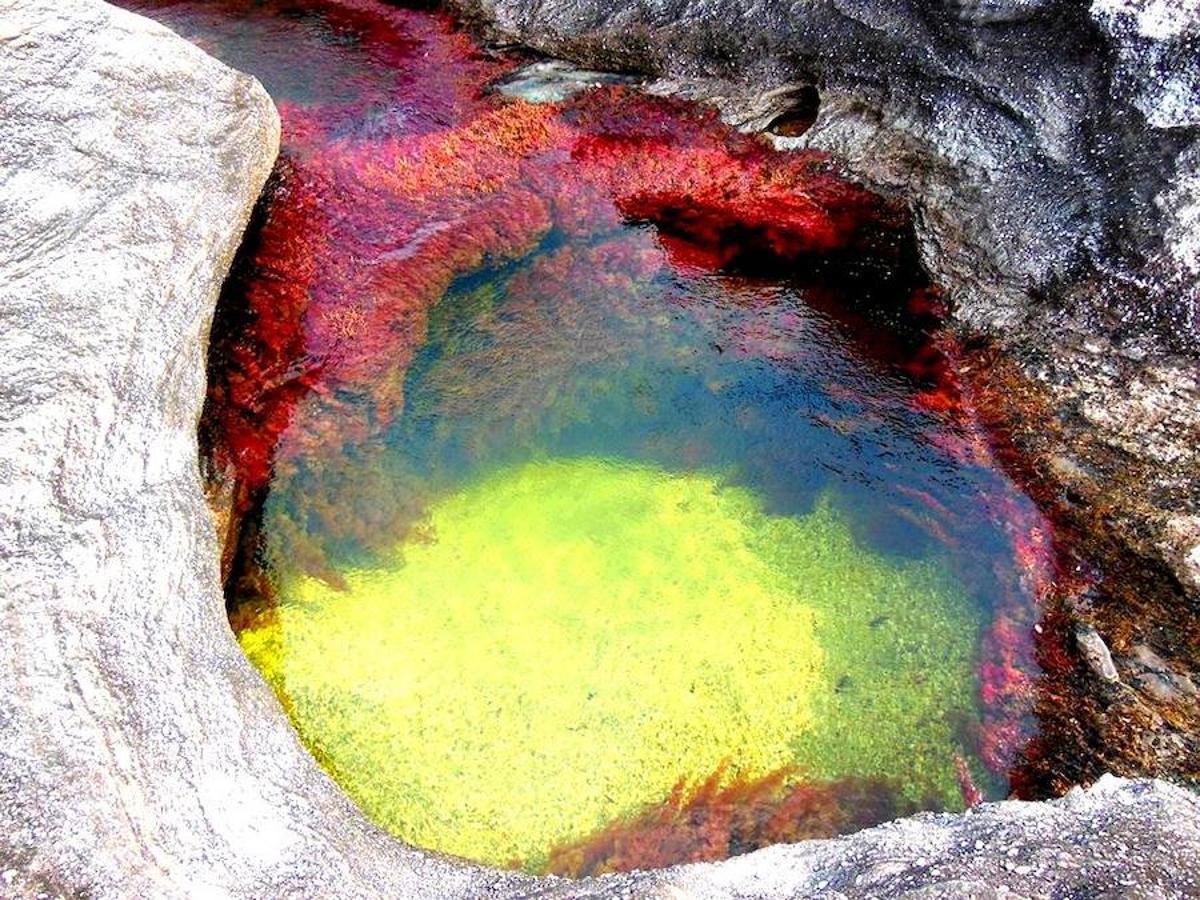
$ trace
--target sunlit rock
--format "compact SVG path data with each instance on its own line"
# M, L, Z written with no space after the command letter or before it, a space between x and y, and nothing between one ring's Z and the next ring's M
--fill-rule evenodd
M5 0L0 6L0 360L0 667L5 683L0 722L0 892L9 897L335 896L794 897L836 891L844 896L963 895L1004 889L1021 896L1091 890L1098 884L1177 895L1195 894L1200 852L1195 796L1167 784L1109 779L1052 804L987 804L970 815L913 818L841 840L776 848L729 862L580 883L507 877L410 850L369 825L301 748L281 711L226 631L218 578L218 550L196 469L195 426L204 389L203 341L220 281L274 154L276 122L262 90L159 28L100 3L72 0ZM1150 673L1166 679L1172 661L1140 654ZM403 111L383 109L381 127Z

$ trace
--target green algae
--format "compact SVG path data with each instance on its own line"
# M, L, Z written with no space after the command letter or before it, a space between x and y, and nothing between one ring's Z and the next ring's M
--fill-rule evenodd
M959 749L953 714L974 711L973 657L980 624L974 605L934 562L895 562L857 545L831 500L804 517L769 517L757 496L710 473L672 473L653 466L585 458L541 461L494 472L431 505L427 526L395 551L389 565L344 572L345 592L309 577L279 577L280 606L240 635L244 649L281 695L303 738L352 797L383 827L415 844L488 862L539 868L553 845L580 838L667 796L679 779L702 780L728 760L730 777L755 778L794 765L807 777L880 776L897 779L911 793L957 802L952 756Z

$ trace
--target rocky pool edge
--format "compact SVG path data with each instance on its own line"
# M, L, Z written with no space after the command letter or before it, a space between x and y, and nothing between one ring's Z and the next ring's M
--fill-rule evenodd
M206 335L222 281L278 148L278 118L261 87L154 24L94 0L0 0L0 77L9 114L0 129L0 457L0 604L6 636L0 658L7 687L0 707L0 891L12 897L234 896L597 897L990 896L1004 887L1024 897L1082 889L1188 895L1200 870L1200 804L1193 794L1163 782L1108 779L1052 803L995 803L961 815L923 815L834 840L771 848L729 861L577 882L514 876L407 848L369 824L300 746L281 708L237 647L226 624L218 571L218 545L196 463L196 424L204 394Z

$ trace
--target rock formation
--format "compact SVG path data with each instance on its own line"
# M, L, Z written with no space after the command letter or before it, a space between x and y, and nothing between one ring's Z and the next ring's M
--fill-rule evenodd
M1006 887L1024 896L1063 895L1077 889L1181 896L1195 891L1200 862L1200 809L1193 794L1161 783L1109 781L1050 804L993 804L963 816L920 817L834 841L775 848L725 863L583 883L540 882L462 864L403 847L371 826L302 750L276 701L238 649L225 621L218 571L218 548L196 464L196 425L204 390L204 339L220 285L276 150L278 122L263 89L152 23L93 0L0 0L0 494L0 678L0 894L16 897L328 896L367 897L667 896L724 897L986 895ZM1152 675L1170 664L1143 653Z
M1181 821L1171 840L1158 844L1157 824L1173 814L1195 816L1193 811L1176 805L1180 800L1200 812L1196 797L1158 783L1134 783L1106 777L1087 792L1077 790L1054 803L992 803L966 815L924 815L899 820L843 839L776 846L718 864L697 864L657 873L636 873L569 885L551 884L531 897L594 900L628 896L698 900L767 900L919 897L925 900L959 900L963 898L1142 897L1188 897L1200 890L1196 853L1197 828L1194 818Z
M144 897L245 895L478 896L495 877L427 858L386 839L365 821L299 745L272 695L238 649L228 629L217 571L217 546L197 467L196 426L204 391L206 336L218 291L276 152L279 120L263 88L157 25L94 0L5 0L0 6L0 507L0 672L6 685L0 707L0 896Z
M664 78L658 88L688 92L718 102L730 120L763 129L795 106L807 84L819 88L820 115L802 143L829 149L852 161L863 177L905 193L921 214L920 230L930 268L955 293L957 317L983 329L1008 326L1031 313L1030 294L1124 256L1164 253L1196 275L1195 143L1200 122L1200 12L1182 0L1097 0L1092 6L1059 0L945 0L941 3L811 0L798 4L770 0L745 6L722 0L669 0L651 5L590 0L459 0L458 6L499 33L552 52L601 65L634 67ZM1195 293L1159 311L1179 327L1179 341L1194 348L1197 334L1182 327L1195 316Z

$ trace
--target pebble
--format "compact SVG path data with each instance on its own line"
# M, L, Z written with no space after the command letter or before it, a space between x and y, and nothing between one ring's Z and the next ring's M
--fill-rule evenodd
M1119 681L1119 674L1107 645L1099 633L1093 626L1082 623L1076 626L1075 633L1076 642L1085 660L1094 673L1103 680L1110 683Z

